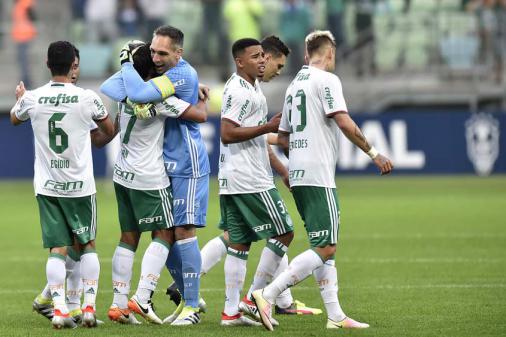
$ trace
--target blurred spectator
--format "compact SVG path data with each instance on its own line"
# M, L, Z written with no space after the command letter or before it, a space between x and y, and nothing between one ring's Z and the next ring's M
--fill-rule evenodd
M327 27L331 31L334 36L336 44L336 60L338 63L346 53L347 45L346 41L345 26L345 12L346 0L326 0Z
M142 12L137 0L120 0L118 8L117 16L120 33L122 37L134 37L141 38L140 29L142 19Z
M375 58L375 42L374 19L376 0L355 0L355 20L354 24L356 33L356 41L354 49L355 57L356 75L361 78L367 71L372 75L376 74L377 70Z
M13 40L17 46L17 59L22 80L27 88L32 87L29 65L30 67L29 56L29 48L31 41L36 37L37 32L33 22L35 18L34 11L35 0L16 0L12 10L12 26L11 35Z
M498 84L503 82L504 69L504 65L506 56L506 0L497 0L496 15L497 25L496 27L494 39L495 62L496 66L495 73L495 79Z
M293 75L296 74L304 63L304 41L305 37L309 32L311 28L311 19L309 9L304 1L298 0L284 0L280 20L280 37L291 50L292 54L288 63L288 72Z
M494 37L497 26L497 19L495 11L496 0L476 0L468 2L468 10L475 13L477 21L479 41L479 63L486 66L492 64L494 56Z
M82 41L84 37L83 37L85 17L85 8L86 0L72 0L71 6L72 16L71 28L72 32L72 40L77 41Z
M117 0L109 0L105 1L101 0L87 0L85 7L85 17L87 29L87 38L89 42L93 42L108 43L114 41L117 37L117 27L116 22L117 4Z
M263 6L260 0L227 0L223 11L225 20L228 25L228 37L231 44L237 40L243 38L248 37L257 39L261 39L261 29L260 24L263 13Z
M144 41L151 41L153 34L154 30L159 27L163 25L167 24L167 17L169 13L169 8L170 0L139 0L139 4L144 16L145 24Z
M223 26L223 0L201 0L202 8L202 23L199 46L200 48L199 52L202 62L219 66L219 75L221 79L226 80L229 76L227 69L227 63L222 61L228 59L228 53L229 48L227 38Z

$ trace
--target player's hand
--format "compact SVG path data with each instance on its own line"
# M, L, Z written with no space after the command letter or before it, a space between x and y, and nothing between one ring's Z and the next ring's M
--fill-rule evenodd
M385 175L390 173L393 169L393 164L391 160L381 154L378 154L373 160L374 164L378 167L381 173L381 175Z
M210 88L206 85L199 83L199 99L205 101L209 99L209 94Z
M129 40L122 48L120 52L120 62L122 66L125 62L129 62L133 63L133 56L138 49L145 44L143 41L137 40Z
M158 113L154 104L150 103L146 103L144 104L131 102L127 97L127 104L129 104L132 108L136 117L140 119L147 119L155 117Z
M23 96L26 91L23 81L20 81L18 85L16 87L15 92L16 100L18 100Z
M268 132L272 132L277 133L278 131L279 126L282 113L280 112L275 115L267 122Z

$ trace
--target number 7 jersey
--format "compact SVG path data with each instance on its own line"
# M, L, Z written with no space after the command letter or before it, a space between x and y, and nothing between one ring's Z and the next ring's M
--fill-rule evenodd
M93 91L80 88L70 83L49 82L49 83L32 91L26 91L22 98L17 102L12 111L19 120L25 121L30 119L34 135L35 158L34 167L34 186L36 194L60 197L79 197L91 195L96 192L91 151L90 129L93 124L93 120L98 121L109 117L101 100Z
M347 107L344 99L340 80L336 75L310 66L304 66L298 73L287 89L279 131L290 133L289 140L289 176L290 186L315 186L335 188L335 173L338 156L338 135L340 131L333 117L337 112L347 112Z

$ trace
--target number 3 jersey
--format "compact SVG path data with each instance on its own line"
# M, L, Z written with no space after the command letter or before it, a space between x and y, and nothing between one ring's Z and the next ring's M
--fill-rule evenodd
M333 117L337 112L347 112L347 107L343 96L341 83L337 75L309 66L304 66L298 73L287 89L279 130L290 133L289 140L289 174L290 186L315 186L335 188L335 174L338 152L338 137L339 129Z
M93 91L80 88L70 83L49 82L49 83L32 91L27 91L11 110L19 120L25 121L30 119L34 135L35 158L34 169L34 186L36 194L60 197L77 197L86 196L96 193L93 171L91 148L90 128L94 120L99 121L109 117L101 100Z
M139 119L134 115L133 110L129 105L122 103L118 103L120 112L120 132L121 150L118 155L114 169L113 178L114 182L126 187L139 190L151 190L167 188L170 184L169 179L165 170L163 154L164 129L166 117L178 118L191 104L172 96L156 105L157 115L152 118L143 120Z
M219 182L220 194L230 194L257 193L274 188L273 178L268 153L266 135L262 135L245 141L229 144L220 143ZM235 72L225 85L221 114L221 119L226 120L240 127L251 127L267 123L267 106L266 99L261 90L257 80L254 87Z

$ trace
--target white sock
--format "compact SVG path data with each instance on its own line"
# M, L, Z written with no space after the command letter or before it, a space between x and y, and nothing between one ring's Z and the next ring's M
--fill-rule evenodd
M317 253L310 249L309 249L295 257L289 265L288 269L281 273L277 278L273 280L271 284L264 288L263 295L272 305L275 301L276 297L288 288L300 282L311 275L312 271L322 265L323 265L323 261Z
M327 313L329 319L338 322L346 318L346 316L339 303L338 296L337 271L335 267L335 260L328 260L321 266L313 271L313 274L318 284L320 291Z
M67 272L66 283L66 292L67 304L69 311L71 311L80 308L80 303L82 292L82 282L80 272L80 261L75 261L67 255L66 260L66 268Z
M40 296L41 296L46 299L51 299L51 292L49 286L50 285L46 283L45 287L41 293Z
M229 247L224 266L225 274L225 296L226 294L224 312L226 315L233 316L238 314L238 307L240 300L240 294L244 284L247 267L247 252L239 252Z
M206 274L212 268L226 255L227 251L227 247L223 241L221 237L216 237L211 240L207 242L201 250L202 263L201 270L201 274Z
M273 251L268 245L262 251L260 259L254 277L252 284L248 292L247 297L249 300L251 297L251 293L258 289L264 288L267 284L271 282L282 258L285 254L285 250L280 252L284 254L280 256ZM280 244L282 244L279 241L273 240ZM288 248L283 245L286 249Z
M275 303L278 307L283 308L288 308L294 301L291 292L290 288L288 288L284 291L276 298ZM275 278L288 268L289 263L288 262L288 256L285 254L282 259L275 274L274 273L274 278Z
M152 241L145 251L141 266L141 274L136 294L142 303L146 303L150 300L152 293L156 288L161 271L165 265L169 252L168 247L161 243L154 241Z
M130 289L130 285L135 252L129 249L119 246L117 246L112 259L112 273L113 295L113 301L112 305L123 309L128 307L128 297Z
M82 307L83 309L89 306L95 308L95 304L98 288L98 282L100 271L100 266L97 254L94 252L85 252L81 257L81 268L80 268L83 285L83 290L84 296L83 303Z
M50 255L47 261L46 268L46 273L48 284L53 302L54 308L60 310L62 314L67 314L68 310L65 301L65 276L66 274L65 263L62 256L58 256Z

